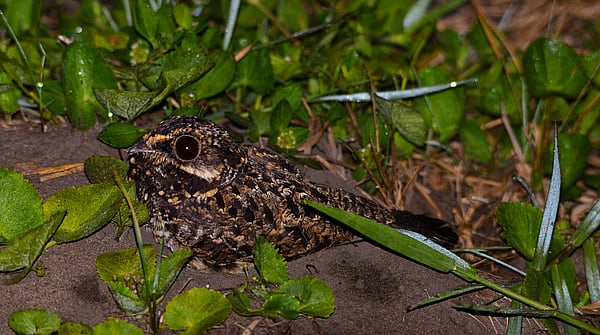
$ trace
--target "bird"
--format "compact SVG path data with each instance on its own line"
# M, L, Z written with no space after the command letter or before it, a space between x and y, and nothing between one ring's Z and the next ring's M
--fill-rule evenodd
M283 256L289 260L345 243L357 237L356 233L345 228L342 224L306 205L303 201L310 200L365 217L397 229L410 230L424 235L439 244L449 247L457 243L457 234L452 225L442 220L401 210L390 210L365 197L331 186L316 183L304 177L291 161L272 150L234 141L227 130L220 125L196 116L174 116L161 122L137 141L128 151L128 179L136 184L136 196L149 210L151 227L155 240L163 243L171 250L190 248L193 252L193 266L200 270L212 272L238 272L253 261L253 244L256 237L262 236L275 245Z

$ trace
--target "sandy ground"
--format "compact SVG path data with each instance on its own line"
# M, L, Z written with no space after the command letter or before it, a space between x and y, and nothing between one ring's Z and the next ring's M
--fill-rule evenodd
M502 333L506 320L472 315L455 310L451 301L408 312L407 307L433 295L463 284L461 280L451 275L439 273L391 254L367 243L363 242L317 253L289 263L292 277L309 274L307 265L332 288L336 299L336 312L328 319L311 320L301 317L294 321L244 318L232 314L225 324L209 332L213 334L241 334L246 330L251 334L489 334ZM39 260L47 270L44 277L38 277L32 272L20 283L9 286L0 286L0 334L11 334L6 321L11 312L26 308L43 308L58 312L64 321L74 321L93 326L111 317L128 319L119 309L105 286L95 273L95 258L102 253L135 246L131 232L127 232L120 241L116 240L113 226L108 226L92 236L77 242L50 248ZM0 167L9 167L20 171L64 164L81 163L91 155L119 155L118 151L104 145L95 139L98 129L87 132L74 131L69 125L50 125L47 133L42 133L38 127L19 120L10 125L0 120ZM245 275L202 274L190 269L185 269L171 290L170 295L195 286L227 291L245 281ZM76 172L60 178L42 182L37 174L28 176L44 200L61 188L88 184L83 172ZM132 321L143 325L143 320ZM148 236L146 242L152 241Z

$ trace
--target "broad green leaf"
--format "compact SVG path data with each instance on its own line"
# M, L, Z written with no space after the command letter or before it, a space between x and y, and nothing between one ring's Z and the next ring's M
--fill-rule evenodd
M61 325L58 331L58 334L63 335L91 335L93 330L92 329L92 328L86 325L80 323L72 322L66 322L62 324Z
M41 254L57 229L62 222L65 216L65 211L54 214L43 224L30 230L20 237L9 242L6 246L0 247L0 272L12 272L7 276L10 278L3 278L2 283L15 283L21 280L33 266L36 260Z
M176 23L183 29L188 30L192 28L192 14L188 6L184 4L178 3L173 9L173 17Z
M484 113L494 116L501 116L502 108L513 124L521 124L520 107L520 100L515 100L515 98L521 99L527 99L527 97L522 97L524 91L522 89L523 83L522 76L518 75L512 75L510 83L504 71L504 65L500 62L496 62L491 68L487 74L481 79L481 92L479 96L478 103Z
M562 183L561 188L564 190L576 183L583 173L586 166L587 159L591 152L592 148L588 136L580 134L574 134L561 134L559 140L559 157L561 164ZM544 164L544 172L549 175L552 171L552 153L555 145L551 145L545 157Z
M181 249L174 251L161 261L159 268L159 280L156 294L159 300L167 293L189 259L193 256L193 252L189 249Z
M117 319L112 319L101 323L94 327L92 334L95 335L144 335L143 331L135 326L125 321Z
M11 114L15 112L19 107L18 99L20 95L20 91L16 88L11 79L9 75L5 72L0 72L0 113Z
M484 131L472 120L465 120L460 130L460 138L463 145L466 157L470 159L474 159L479 162L486 164L490 163L493 157L487 137Z
M65 97L63 83L59 80L55 80L51 81L45 82L43 88L42 88L44 103L53 115L65 115Z
M269 119L270 123L270 127L272 131L281 131L286 128L287 128L292 118L293 110L291 106L287 100L281 100L274 108Z
M35 309L26 309L13 312L9 317L8 322L10 328L18 334L24 334L49 335L58 331L62 320L59 315L49 310Z
M539 233L542 216L541 210L536 207L526 203L500 203L496 211L496 216L497 222L502 228L501 236L518 252L526 259L530 261L533 259L537 238Z
M389 124L397 129L400 135L413 144L417 146L421 146L424 144L426 137L426 125L423 116L408 103L401 100L387 100L376 96L377 107L379 111L384 117Z
M442 92L420 97L416 99L416 109L421 112L426 121L428 120L434 131L440 135L440 142L445 143L456 134L462 123L465 111L465 103L464 88L460 87L456 87ZM427 67L418 72L418 76L420 86L427 86L446 83L451 81L449 74L440 67Z
M299 302L298 310L297 311L311 317L318 317L327 318L335 311L335 305L333 293L328 285L320 279L310 276L303 276L288 281L282 284L275 292L288 294L296 297Z
M37 192L27 179L17 172L6 168L0 168L0 245L17 237L23 234L27 231L42 224L43 220L42 207L41 200Z
M95 155L88 158L84 163L84 172L91 184L108 183L114 183L115 173L123 180L125 180L128 168L127 164L115 157L107 156L97 156Z
M289 103L292 113L299 109L302 103L303 92L300 83L293 83L279 88L275 89L273 96L273 105L276 106L278 105L280 101L285 100Z
M5 14L9 25L16 35L19 36L24 32L30 29L37 27L40 21L42 2L41 0L20 0L18 1L10 1L6 2Z
M140 71L139 77L146 86L155 91L165 89L169 92L174 91L198 79L214 66L214 62L205 55L205 50L197 48L193 49L186 49L180 48L164 55L147 65L145 64ZM161 76L165 77L162 80L166 81L164 84L161 80Z
M105 226L117 212L123 199L121 192L114 184L103 183L63 189L57 192L46 201L43 206L44 216L46 219L58 212L63 211L67 211L67 215L63 223L54 236L53 240L58 243L63 243L75 241L88 236Z
M522 60L524 77L527 83L527 90L535 97L542 98L554 95L558 95L570 98L574 98L578 96L583 88L587 80L582 70L579 65L580 59L573 49L561 41L544 37L536 40L526 49Z
M549 303L551 297L552 291L547 278L543 273L534 269L530 269L527 273L523 281L521 293L525 296L533 299L543 304Z
M159 91L146 91L140 92L119 90L110 88L94 88L93 91L97 99L107 110L116 115L124 118L130 120L147 111L154 106L155 101L159 101L158 97L160 93Z
M242 86L247 86L253 89L258 94L268 94L273 88L275 79L268 52L266 48L251 50L238 64L236 78L237 83Z
M229 85L233 79L236 71L236 64L233 55L227 52L219 52L212 58L215 64L207 73L198 80L187 86L181 89L180 98L186 101L186 105L190 105L199 100L211 97L224 91Z
M297 298L291 295L284 294L273 293L268 295L263 305L258 312L261 316L270 318L275 319L280 315L287 319L296 319L299 313L300 303Z
M157 41L156 37L158 31L159 25L159 20L158 15L151 5L150 0L136 0L134 3L134 26L137 32L149 41L152 45L156 46Z
M399 231L390 227L354 214L346 212L342 210L310 201L305 201L306 204L331 217L348 226L370 240L412 260L430 267L438 271L443 272L453 271L463 278L471 278L475 276L477 271L466 262L451 252L425 238L424 236L408 231Z
M221 293L205 288L194 288L176 296L167 304L164 315L165 325L172 330L185 331L181 334L202 334L207 330L221 323L228 317L231 312L231 304Z
M128 248L130 249L120 250L99 255L96 260L96 270L100 278L107 283L115 281L122 281L129 277L136 276L140 278L143 276L140 258L137 248ZM154 268L156 261L156 253L154 247L151 245L144 245L144 253L150 266Z
M130 315L135 315L147 312L148 308L147 304L135 293L132 291L132 287L127 285L122 282L113 281L106 283L113 297L121 309L126 313ZM136 289L140 289L141 285L135 287Z
M591 54L583 57L582 64L585 72L587 76L591 78L596 86L600 86L600 50L596 50Z
M277 12L278 18L282 21L280 22L285 22L287 27L292 31L297 31L306 30L309 26L309 20L307 12L304 7L304 2L299 0L286 0L288 1L278 2Z
M234 288L232 293L226 295L226 297L229 301L231 303L232 307L236 314L243 316L253 316L257 314L252 310L249 297L244 293L246 287L244 286L235 288Z
M289 279L288 269L285 261L282 255L278 253L278 249L263 236L258 236L254 242L254 263L256 268L264 282L276 285L280 285Z
M103 111L102 107L97 101L93 91L94 88L116 88L116 80L112 71L99 53L90 45L84 42L76 41L68 46L63 59L63 63L65 94L65 99L67 110L67 114L71 122L77 129L84 130L93 126L96 122L96 111Z
M98 139L104 143L112 147L122 149L127 148L133 145L140 137L146 133L146 130L136 127L131 124L127 123L111 123L106 126L98 135ZM129 116L137 116L133 114Z

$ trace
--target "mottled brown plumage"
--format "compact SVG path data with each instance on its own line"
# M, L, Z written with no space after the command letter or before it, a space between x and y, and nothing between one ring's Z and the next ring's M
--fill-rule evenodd
M253 241L257 235L262 235L275 244L287 259L294 258L348 241L355 236L339 224L303 205L302 200L308 199L364 216L396 228L419 232L444 245L455 244L457 237L450 225L439 220L403 211L389 211L372 201L337 188L316 184L304 178L292 163L272 151L234 142L222 127L196 117L174 117L161 123L132 147L128 156L130 165L129 176L136 184L138 197L150 209L152 229L157 240L164 239L168 248L192 247L197 264L215 270L231 270L251 261Z

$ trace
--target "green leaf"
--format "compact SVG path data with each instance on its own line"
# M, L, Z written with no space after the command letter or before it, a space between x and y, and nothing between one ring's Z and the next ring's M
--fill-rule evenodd
M130 315L135 315L144 313L148 311L148 306L145 301L140 298L137 294L133 292L131 287L121 282L112 281L114 282L108 282L106 283L114 299L122 310L126 313Z
M20 95L20 91L15 87L9 75L5 72L0 72L0 113L11 114L15 112L19 107L18 99Z
M123 180L125 180L128 169L128 165L118 158L107 156L97 156L95 155L88 158L84 163L84 172L91 184L108 183L114 183L115 173Z
M501 236L518 252L526 259L530 261L533 260L534 253L542 218L542 211L536 207L526 203L519 203L500 203L496 211L496 216L497 222L502 228Z
M190 10L188 6L184 4L178 3L173 10L173 17L176 23L183 29L188 30L192 28L192 15Z
M327 318L335 311L335 305L333 293L328 285L320 279L310 276L303 276L288 281L282 284L275 292L288 294L296 297L299 302L298 311L299 312L312 317L318 317Z
M233 79L236 71L236 64L233 55L228 52L218 52L212 59L215 64L207 73L198 80L187 86L181 89L180 99L190 100L187 104L192 104L199 100L211 97L220 93L226 89Z
M278 105L280 101L285 100L288 102L292 112L294 112L299 109L302 103L302 99L303 95L302 86L298 83L292 83L285 86L276 89L273 94L273 105L276 106Z
M99 324L93 328L93 335L144 335L143 331L135 326L122 320L116 319L113 319L106 321Z
M582 90L587 80L582 70L579 65L579 58L573 49L566 44L558 40L547 38L539 38L529 45L525 52L522 60L524 77L527 83L527 90L535 97L542 98L554 95L558 95L569 98L574 98L578 96Z
M5 246L0 248L0 272L11 272L6 279L1 280L5 283L15 283L21 280L33 266L36 260L44 250L46 245L62 222L65 216L65 211L54 214L43 224L30 230L18 238L11 241Z
M465 120L460 130L460 134L461 142L464 147L466 157L477 161L481 163L488 164L492 161L492 155L489 143L485 133L473 120Z
M46 201L43 206L44 216L46 219L58 212L63 211L67 211L67 215L63 223L54 236L53 240L58 243L63 243L75 241L88 236L105 226L116 213L123 199L121 192L114 184L103 183L63 189L57 192Z
M246 286L234 288L232 293L226 295L226 299L227 298L231 304L233 309L238 315L245 316L252 316L257 315L255 311L253 311L248 296L244 292Z
M23 234L27 231L42 224L43 220L42 206L41 200L37 192L30 182L17 172L6 168L0 168L0 244L5 243L2 241L9 241Z
M158 286L156 290L156 294L159 300L161 300L171 287L174 282L189 259L193 256L193 252L189 249L179 249L168 255L165 259L161 261L159 268L159 279Z
M564 191L576 183L582 175L586 166L588 157L591 153L592 149L588 136L580 134L574 134L561 134L559 141L559 157L561 164L561 169L562 181L561 187ZM552 153L555 145L550 145L549 149L545 156L544 163L544 173L549 174L552 172Z
M465 114L465 105L464 88L461 87L445 90L445 91L417 98L416 101L416 108L426 120L430 120L430 123L434 131L440 135L440 142L444 143L454 136L460 127ZM446 71L439 67L427 67L418 72L418 76L420 86L428 86L446 83L451 81L450 77Z
M342 210L310 201L303 201L308 205L348 226L362 235L367 237L374 242L410 259L430 267L437 271L444 272L453 271L463 278L467 277L471 278L475 276L477 271L466 262L451 252L427 239L423 236L412 232L406 231L401 232L388 226Z
M596 199L595 203L579 226L577 227L575 231L571 237L571 242L576 248L582 245L600 226L600 200Z
M298 311L300 307L300 303L297 298L287 294L282 294L273 293L269 294L260 310L258 311L261 316L270 318L275 319L280 315L287 319L296 319L298 316Z
M11 28L18 37L21 33L33 28L37 27L40 21L42 0L21 0L19 1L10 1L6 3L6 12L5 10L7 21Z
M156 36L158 31L159 25L159 18L157 13L155 12L150 3L150 0L136 0L134 4L134 26L137 32L149 41L152 45L156 47L157 41Z
M127 148L133 145L140 137L146 133L147 130L136 127L131 124L127 123L111 123L106 126L98 135L98 139L104 143L110 146L115 148L122 149ZM131 117L136 115L132 114ZM129 114L129 111L125 112Z
M531 298L543 304L549 303L552 294L552 290L545 275L539 271L534 269L530 269L527 273L523 281L522 288L522 294L527 297Z
M61 325L58 331L58 334L63 335L91 335L93 330L89 326L82 324L74 322L66 322L62 324Z
M387 100L376 96L377 107L388 123L397 129L400 135L411 143L417 146L423 146L426 138L426 128L425 121L422 115L406 102L401 100Z
M98 51L90 45L84 42L76 41L67 47L63 60L63 64L65 92L65 99L67 110L67 114L74 127L81 130L86 130L93 126L96 122L96 116L95 111L102 111L102 106L99 104L94 95L93 88L116 88L116 80L113 73Z
M139 115L150 109L155 105L155 101L161 101L157 98L161 92L157 91L146 91L142 92L128 91L105 88L94 88L93 92L100 103L109 111L114 114L129 120L133 119Z
M49 335L57 332L62 321L59 315L51 311L39 309L27 309L13 312L9 317L8 322L10 328L18 334L24 334Z
M287 265L283 257L278 253L278 249L263 236L258 236L254 242L254 263L256 268L264 282L276 285L280 285L289 279L289 277Z
M100 278L107 283L115 281L123 281L128 277L137 276L141 278L143 276L140 258L137 248L128 248L130 249L120 250L112 252L104 253L98 256L96 260L96 270ZM156 253L152 245L144 245L144 252L150 265L154 268L156 261Z
M236 78L237 83L242 86L248 86L254 90L258 94L265 94L270 92L273 88L275 79L268 52L266 48L251 50L238 64Z
M583 68L587 76L590 77L596 86L600 86L600 73L599 69L600 65L600 50L596 50L590 55L584 56L582 62Z
M273 131L279 132L288 127L293 115L293 111L290 105L287 100L281 100L275 107L269 119L270 123L270 129Z
M228 317L231 312L231 304L221 293L205 288L194 288L184 293L177 295L167 304L164 316L165 325L172 330L185 331L181 334L202 334L207 330L221 323Z
M600 301L600 267L598 262L598 258L596 254L596 250L595 243L593 238L587 238L583 244L583 256L585 271L586 282L588 287L588 291L590 295L591 301Z

